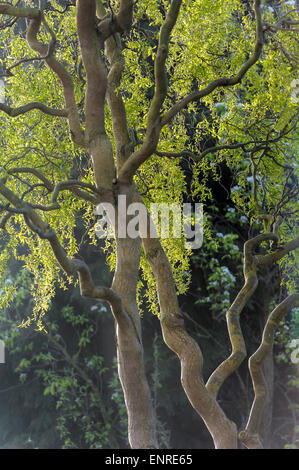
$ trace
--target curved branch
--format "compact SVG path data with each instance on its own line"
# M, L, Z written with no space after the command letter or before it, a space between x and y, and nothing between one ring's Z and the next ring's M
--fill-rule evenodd
M77 187L83 187L82 188L91 190L94 194L96 194L100 195L102 193L96 187L90 184L86 183L76 180L66 180L68 181L63 181L56 184L52 195L51 201L52 203L56 203L60 191L66 190L70 190L76 194L78 191ZM79 194L84 194L84 198L88 198L89 202L97 203L98 199L93 195L85 191L79 191Z
M264 241L272 241L277 242L279 238L275 233L263 233L247 241L244 245L244 277L245 281L244 285L226 314L227 325L232 349L231 355L221 363L211 375L206 384L207 390L216 397L225 380L234 372L235 372L246 357L246 348L240 324L240 315L244 307L253 294L258 284L257 269L260 266L270 265L298 246L299 246L299 237L289 243L283 248L271 254L261 255L254 255L253 250Z
M199 160L201 155L196 155L195 153L185 150L184 150L180 152L171 152L156 150L155 149L154 154L161 157L172 158L178 158L182 157L191 158L196 161Z
M121 297L112 289L107 287L99 286L94 286L90 270L86 263L84 261L77 259L69 260L73 270L74 271L78 272L79 281L80 285L80 292L82 297L87 297L89 298L106 300L111 306L114 314L117 319L124 315L124 311L122 305Z
M108 75L107 94L107 101L110 109L112 120L113 131L116 148L116 157L119 169L132 151L132 148L130 144L130 138L124 101L120 89L121 80L125 66L125 61L122 52L121 38L119 34L114 34L113 37L109 37L105 42L105 52L110 64L110 70ZM96 0L96 12L98 17L102 19L106 14L106 10L101 0ZM129 14L132 20L132 10ZM119 6L121 9L126 7ZM129 3L134 3L129 0Z
M161 121L160 112L167 94L168 86L166 68L165 66L168 55L168 47L171 33L176 23L180 10L182 0L172 0L164 22L160 31L158 48L155 60L155 91L148 114L147 126L145 138L144 142L141 147L129 157L123 166L119 174L119 179L122 181L130 182L139 166L153 153L157 146L161 129Z
M260 234L253 238L247 241L244 246L244 252L245 260L247 261L248 265L248 269L250 269L250 266L253 260L254 260L255 258L257 263L258 261L259 256L255 256L253 253L253 250L264 241L272 241L277 242L279 239L278 235L271 232L267 233ZM245 268L243 269L246 269L246 264L245 262ZM262 257L265 255L261 255Z
M54 52L55 47L56 43L56 37L52 30L48 27L47 23L45 21L45 25L47 32L51 34L51 39L48 46L47 52L45 56L40 56L29 58L25 58L21 59L6 69L4 75L8 76L12 76L11 70L14 68L18 67L19 65L37 60L39 61L44 60L51 56Z
M124 57L121 50L121 46L120 42L116 36L109 38L106 42L106 48L107 54L111 67L108 77L107 99L108 105L110 109L112 120L113 131L116 148L116 156L119 170L132 152L131 138L129 133L125 105L119 88L125 65Z
M267 389L265 379L262 370L263 365L266 359L272 351L273 347L275 331L283 317L294 307L299 305L299 294L293 294L288 297L273 310L268 319L265 326L261 343L258 349L249 359L249 367L254 389L255 396L245 430L240 432L239 437L246 447L251 448L263 448L259 435L259 428L263 412L267 397Z
M32 102L25 105L15 108L10 107L2 103L0 103L0 110L4 112L10 116L11 117L16 117L23 114L35 109L39 110L44 113L53 116L64 117L68 117L68 113L67 110L63 109L60 110L58 109L51 108L44 104L39 102Z
M255 256L253 254L253 249L257 247L261 242L268 240L277 240L277 236L271 233L259 235L244 243L244 285L229 309L226 314L227 327L232 348L230 356L222 362L210 376L206 384L206 389L216 397L219 391L224 382L231 374L237 370L245 358L247 353L244 339L240 325L240 315L243 309L255 291L258 284L257 269L257 264Z
M93 140L94 134L103 133L105 128L104 115L104 104L107 85L107 75L105 67L100 55L99 51L103 45L100 40L95 31L96 12L95 0L77 0L77 11L76 20L79 42L82 55L83 64L86 71L87 85L85 100L86 126L86 132L88 141Z
M263 149L272 143L276 143L278 141L284 136L288 134L292 128L288 130L286 125L285 128L280 132L278 136L272 139L260 140L250 140L246 142L242 142L233 144L225 144L217 146L213 146L208 148L197 154L189 151L175 152L170 152L155 150L154 153L159 156L174 157L190 157L195 161L199 161L209 153L214 153L218 152L222 150L233 150L241 148L244 151L248 153L249 149L245 148L250 145L254 145L255 146L249 150L253 153ZM277 165L282 166L280 163L275 161L275 158L271 157ZM292 167L284 166L284 168L288 168L292 169ZM137 142L142 144L144 142Z
M8 170L7 171L8 174L23 173L27 173L32 174L38 178L39 180L43 182L48 191L53 191L54 187L53 183L41 173L41 172L34 168L28 167L20 167L18 168L12 168Z
M122 30L123 31L124 31L128 30L131 26L132 22L133 8L134 4L134 0L120 0L120 5L118 13L116 19L117 17L117 22L120 26Z
M165 66L168 55L168 46L171 33L177 21L177 20L182 2L182 0L173 0L170 6L163 24L160 31L158 48L155 63L155 93L149 110L148 119L148 127L151 128L155 127L156 121L160 115L160 111L168 90L167 75Z
M237 73L237 74L230 78L226 77L220 78L210 82L206 88L193 92L174 105L162 118L162 126L163 126L170 122L177 113L178 113L190 103L201 99L212 93L216 88L234 86L242 81L243 78L249 69L257 62L261 55L263 46L263 27L260 8L261 0L254 0L254 7L256 22L256 38L254 51L250 58L245 62Z
M130 182L139 166L150 157L155 150L157 146L162 127L169 123L176 114L193 101L197 101L213 92L216 88L233 86L241 82L247 72L258 60L261 54L263 45L263 30L260 7L260 0L255 0L254 5L256 24L256 39L254 51L252 55L243 65L235 76L229 78L225 77L217 79L210 83L205 89L194 92L190 94L172 107L164 116L160 116L160 111L166 96L167 90L167 77L165 69L165 64L168 53L168 44L170 35L177 18L181 4L179 0L173 0L170 7L164 23L161 29L158 50L155 62L155 81L156 87L155 94L150 107L145 140L140 149L133 153L124 164L119 174L119 180L126 182Z
M105 114L104 110L105 98L107 87L107 72L99 51L103 48L104 44L100 39L95 30L96 14L96 5L94 0L77 0L77 12L76 19L77 29L83 64L86 72L86 78L87 84L85 98L86 134L86 142L92 158L96 185L108 188L112 188L112 182L115 177L115 172L112 146L105 130Z
M14 7L13 5L5 3L6 4L0 3L0 14L3 14L19 18L25 17L30 19L33 18L39 18L40 14L40 10L35 8L21 7Z
M70 129L72 140L80 146L85 146L84 135L81 126L77 106L75 100L72 78L65 68L53 57L53 50L56 38L46 21L40 10L31 8L26 8L16 7L6 4L0 4L0 13L17 17L26 17L31 20L27 32L27 41L31 49L39 53L40 55L59 78L63 86L66 107L66 111ZM40 27L42 21L46 30L51 36L51 40L48 47L37 40L37 37ZM51 109L44 106L39 106L36 108L45 112ZM58 115L62 115L55 113L47 112L47 114Z
M0 192L9 202L15 206L17 213L23 214L25 221L31 230L35 232L41 238L49 241L56 259L63 270L69 275L73 275L78 271L81 292L82 296L107 300L111 305L116 318L120 316L124 316L120 296L110 288L94 286L89 268L84 261L76 259L69 259L57 236L56 232L46 223L42 219L34 210L32 207L23 201L0 181Z
M226 314L227 327L232 348L232 351L229 357L223 361L211 375L206 384L206 388L216 398L221 387L225 381L231 374L237 370L245 358L246 356L246 347L240 324L240 314L246 304L253 294L258 284L258 280L255 272L251 276L247 276L243 287L238 294L234 302L228 310Z
M108 76L107 101L111 112L113 131L116 148L116 155L118 167L119 169L132 152L133 148L131 144L131 140L129 132L126 111L124 101L121 92L119 88L121 83L122 76L125 68L125 60L122 51L121 41L119 35L114 35L105 42L106 54L111 66Z
M59 78L63 87L64 97L71 136L73 141L77 144L84 147L85 145L84 135L81 126L77 107L74 94L74 90L72 78L66 69L56 59L52 53L48 58L44 59L48 65ZM51 40L53 40L53 34L42 15L41 15L36 18L31 19L27 32L26 38L30 48L42 56L47 56L50 48L37 40L37 37L42 21L47 31L51 36Z

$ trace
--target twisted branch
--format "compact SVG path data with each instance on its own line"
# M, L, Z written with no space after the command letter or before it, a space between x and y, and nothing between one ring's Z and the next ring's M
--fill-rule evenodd
M145 140L140 149L133 153L124 164L119 174L119 180L131 181L138 167L153 153L157 146L161 129L161 121L160 112L166 97L168 88L166 67L165 66L168 55L168 47L171 34L177 20L182 2L182 0L173 0L167 13L166 18L160 30L159 41L154 70L155 78L155 92L150 107L148 115L146 135Z
M77 106L75 101L73 85L71 76L67 71L56 59L53 54L54 47L56 40L54 33L48 25L41 11L35 8L27 8L15 7L9 4L0 4L0 14L10 15L18 18L25 17L30 19L27 35L27 40L29 47L40 55L40 58L45 60L48 65L59 78L63 87L66 110L52 110L46 106L39 103L31 103L15 110L9 107L1 106L2 110L13 116L26 112L32 109L39 109L47 114L65 117L68 118L71 136L74 142L81 146L85 146L85 144L79 118ZM47 32L50 34L51 38L49 45L47 46L37 40L37 37L42 21Z
M229 78L225 77L217 79L209 83L207 87L190 94L174 105L164 116L160 116L161 108L167 93L167 76L165 66L168 53L168 44L171 32L176 22L182 1L177 0L173 0L167 14L166 19L161 28L159 42L158 50L155 62L155 83L156 87L155 94L150 106L145 140L141 147L130 156L123 166L119 174L119 179L126 182L130 182L139 166L145 161L154 153L158 143L160 134L162 127L169 123L173 117L189 104L211 94L216 88L233 86L241 82L247 72L258 60L261 54L263 45L263 28L260 7L260 0L254 0L254 7L256 22L256 38L254 50L251 56L242 66L236 75Z
M86 135L86 142L92 158L96 185L111 188L115 173L112 145L105 131L105 114L104 110L105 98L107 87L107 74L105 66L99 51L104 45L103 41L96 32L95 28L96 16L96 4L94 0L77 0L77 8L76 23L83 64L86 72L86 79L87 83L85 97Z
M240 315L244 307L253 294L258 284L257 269L259 266L263 266L271 264L280 259L276 253L281 257L298 246L299 240L293 240L287 244L287 248L279 250L275 253L263 255L254 255L253 250L261 243L265 241L278 241L278 235L271 233L265 233L257 236L247 241L244 245L244 277L245 281L244 285L226 314L227 325L232 349L231 355L221 363L211 375L206 384L207 390L216 397L224 381L234 372L235 372L246 357L246 348L240 324Z
M113 131L116 148L116 156L118 167L120 168L132 150L130 143L130 137L128 127L125 105L119 88L124 70L125 66L125 61L122 52L121 39L119 34L114 34L113 36L108 38L105 43L105 52L110 64L110 70L108 75L107 100L111 112ZM101 18L105 17L106 11L101 0L97 0L97 16ZM130 17L132 20L132 10L130 13Z
M13 5L6 3L5 4L1 3L0 4L0 14L3 14L19 18L23 18L22 17L31 19L34 18L39 18L40 14L40 10L36 8L23 7L14 7Z
M260 8L261 0L254 0L254 7L256 22L256 38L254 50L251 56L242 66L238 72L233 76L229 78L227 77L220 78L210 82L206 88L191 93L177 103L163 116L161 125L163 126L170 122L177 113L178 113L190 103L201 99L212 93L216 88L234 86L242 81L243 78L249 69L257 62L261 55L263 46L263 27Z
M75 143L81 146L85 147L84 135L81 126L77 107L74 94L74 88L72 78L70 74L60 62L59 63L52 53L50 56L44 59L48 65L58 77L63 87L64 97L66 107L69 126L72 139ZM52 42L54 34L47 24L44 17L41 14L36 18L31 19L27 32L26 38L30 48L42 56L46 57L51 47L47 46L37 40L37 36L42 22L51 36Z
M48 191L52 191L54 188L54 186L52 182L39 171L35 168L27 167L20 167L16 168L12 168L6 171L9 174L27 173L32 174L38 178L44 184Z
M268 319L265 326L261 343L258 349L249 359L249 367L255 395L250 414L245 430L240 432L239 437L245 446L251 449L256 448L263 448L261 440L259 436L259 428L261 421L265 404L267 400L267 388L265 379L263 373L263 365L266 359L271 353L273 349L274 337L275 331L284 316L293 308L299 306L299 294L293 294L288 297L273 310Z
M4 112L11 117L16 117L23 114L35 109L39 110L44 113L48 115L62 117L68 117L68 112L64 109L59 109L51 108L44 104L39 102L32 102L25 105L15 108L13 108L3 103L0 103L0 110Z

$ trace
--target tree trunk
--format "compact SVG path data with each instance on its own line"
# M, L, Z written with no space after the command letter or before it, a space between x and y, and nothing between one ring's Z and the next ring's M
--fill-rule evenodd
M278 265L273 265L265 268L261 271L259 287L257 292L258 304L258 315L260 326L261 336L262 334L271 310L271 301L279 295L280 277L279 269ZM267 388L267 398L260 427L260 434L265 448L271 448L272 421L273 411L274 379L274 369L273 352L271 352L265 360L262 369Z
M133 239L128 237L122 238L117 237L117 256L116 269L112 287L122 298L123 308L127 315L123 318L116 320L116 329L118 369L120 379L124 393L125 401L128 414L128 432L130 447L135 448L158 448L155 425L155 416L144 367L143 348L141 330L141 323L136 300L136 291L139 271L140 257L140 238ZM130 188L117 189L127 196L127 205L131 199ZM116 206L116 221L118 217L118 211ZM116 232L118 232L118 227L116 222Z

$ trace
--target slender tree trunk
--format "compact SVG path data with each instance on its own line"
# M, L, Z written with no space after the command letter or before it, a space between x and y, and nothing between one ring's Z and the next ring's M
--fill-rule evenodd
M125 401L128 414L128 431L130 446L134 448L158 448L155 425L155 416L148 383L145 373L141 329L141 323L136 298L136 291L138 279L140 259L140 238L133 239L128 237L124 238L117 237L117 256L116 269L112 287L122 298L123 308L127 314L125 319L116 320L116 329L118 369L120 379L124 393ZM128 204L131 199L131 188L118 188L120 192L126 195ZM116 219L118 215L118 208L116 208ZM116 225L116 232L120 228Z
M280 275L278 265L274 265L262 269L260 275L260 281L257 292L258 306L258 315L260 326L260 334L262 335L269 315L271 311L271 301L279 295ZM274 367L273 352L271 351L263 363L262 370L265 379L267 390L267 397L260 428L260 434L265 448L271 448L272 421L273 415L274 378Z

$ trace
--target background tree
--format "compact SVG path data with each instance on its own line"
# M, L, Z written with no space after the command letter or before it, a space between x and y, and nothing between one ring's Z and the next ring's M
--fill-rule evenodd
M106 5L92 0L78 1L67 5L21 2L0 4L0 13L5 18L2 28L5 62L7 103L0 104L0 110L19 120L12 122L3 114L1 199L4 216L1 222L5 235L1 261L4 274L10 256L18 257L32 274L33 316L22 323L27 326L32 319L42 329L42 316L48 309L56 281L65 288L77 272L82 296L109 301L115 319L119 376L123 388L128 416L129 442L132 447L157 447L154 412L144 368L139 309L146 296L153 312L159 315L164 341L180 358L182 384L189 401L203 419L217 448L237 448L237 427L225 414L216 398L222 384L240 365L247 354L238 317L258 286L258 271L267 270L298 247L298 237L294 239L298 169L294 163L295 105L291 98L291 83L295 76L296 41L293 37L296 10L288 4L271 7L261 2L189 2L180 15L182 2L174 0L170 3L120 1ZM244 285L227 311L227 322L233 353L216 368L205 385L202 372L202 354L196 341L187 333L177 296L187 291L189 279L188 270L190 254L182 239L161 240L144 236L140 239L121 238L117 226L115 242L107 246L108 261L115 272L111 288L95 286L87 263L80 258L77 225L82 219L93 242L94 208L99 203L111 203L118 215L118 195L125 195L127 207L131 202L180 202L198 198L205 203L209 198L208 177L216 179L225 164L233 176L232 200L238 210L250 215L251 231L244 245ZM299 301L288 274L288 292L266 320L272 298L264 302L264 332L261 344L249 361L255 396L248 422L238 437L248 447L262 447L259 431L266 395L263 367L272 349L275 327ZM3 307L12 299L14 288L7 285L1 298ZM186 178L185 157L193 171L191 181ZM27 253L19 255L20 245L25 245ZM13 28L18 20L24 21L17 31ZM34 54L27 56L28 46Z

